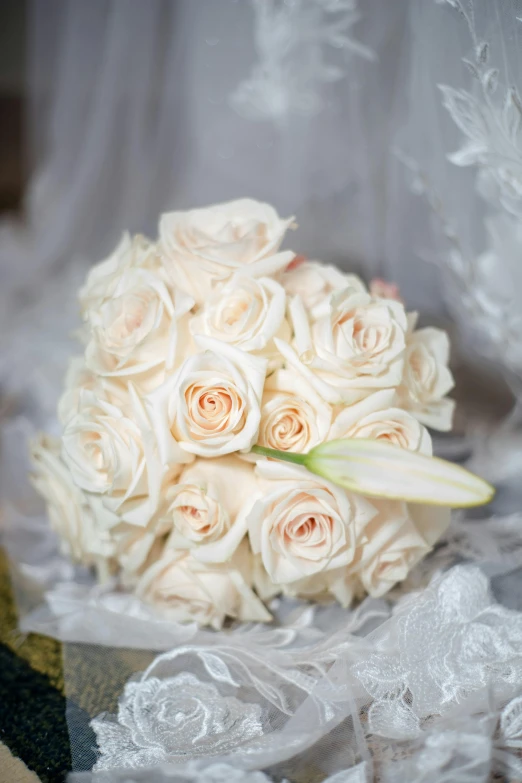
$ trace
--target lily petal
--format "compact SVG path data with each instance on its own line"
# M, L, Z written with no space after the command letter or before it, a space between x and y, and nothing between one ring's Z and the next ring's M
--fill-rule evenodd
M354 492L375 497L384 497L412 502L453 507L465 507L481 505L489 502L496 491L489 483L459 466L438 458L427 456L374 440L357 438L334 440L320 444L304 456L303 463L309 471Z

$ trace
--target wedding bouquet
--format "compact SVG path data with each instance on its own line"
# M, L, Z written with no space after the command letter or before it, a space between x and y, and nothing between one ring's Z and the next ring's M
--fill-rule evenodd
M382 596L427 553L449 523L449 508L407 502L415 499L452 505L484 501L488 494L482 483L461 469L430 458L432 447L427 427L449 430L454 406L446 396L454 384L448 366L449 338L437 328L415 329L416 315L406 312L394 288L378 282L369 291L358 277L280 249L286 231L294 226L293 219L281 219L270 205L244 199L235 202L161 216L158 241L125 235L110 257L92 268L79 295L83 319L84 356L72 360L58 411L64 434L57 440L43 434L32 446L35 485L46 501L50 521L68 557L96 569L100 581L111 577L170 619L221 627L226 617L247 621L270 621L267 600L279 594L320 599L330 594L346 607L358 595Z

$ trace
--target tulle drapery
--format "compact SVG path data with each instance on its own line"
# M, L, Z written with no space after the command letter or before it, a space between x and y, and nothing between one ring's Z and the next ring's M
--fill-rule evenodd
M53 283L105 256L125 229L154 234L156 216L163 211L249 195L273 203L281 214L295 214L301 222L297 249L347 267L361 267L367 277L378 275L396 278L411 306L440 311L442 304L431 283L427 295L426 276L432 281L432 270L416 257L417 248L394 252L394 198L390 188L394 133L403 122L401 94L404 90L403 59L409 47L407 0L375 0L358 6L354 0L296 0L290 3L189 0L115 3L111 0L51 2L32 0L29 15L28 150L31 175L26 201L26 227L2 224L0 234L0 270L4 343L17 332L15 322L21 309L34 307L34 294L52 278ZM278 85L277 105L265 105ZM48 327L57 345L61 330Z

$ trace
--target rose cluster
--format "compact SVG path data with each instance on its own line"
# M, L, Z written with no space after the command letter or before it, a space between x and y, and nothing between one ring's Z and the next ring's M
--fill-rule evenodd
M448 523L448 511L353 495L299 467L250 453L254 445L302 454L323 441L348 437L378 439L429 455L432 444L426 426L449 430L454 406L445 396L452 387L447 334L437 329L415 329L415 315L406 312L394 288L379 282L369 290L357 276L279 249L293 219L281 219L270 205L244 200L161 216L158 241L125 235L111 256L92 268L79 295L84 323L84 354L71 362L58 411L64 434L57 440L42 435L33 445L34 483L47 502L50 521L70 558L96 568L100 580L112 576L169 618L220 627L227 616L245 621L270 621L266 601L279 593L321 599L329 593L346 607L356 595L384 595L429 550Z

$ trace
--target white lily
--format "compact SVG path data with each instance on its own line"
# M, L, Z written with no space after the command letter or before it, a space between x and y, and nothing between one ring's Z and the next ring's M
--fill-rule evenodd
M356 493L376 497L383 497L411 502L452 507L469 507L488 503L494 495L495 489L484 480L458 465L435 457L431 457L376 440L353 438L324 442L305 454L278 451L254 445L252 451L265 456L302 465L311 472Z

